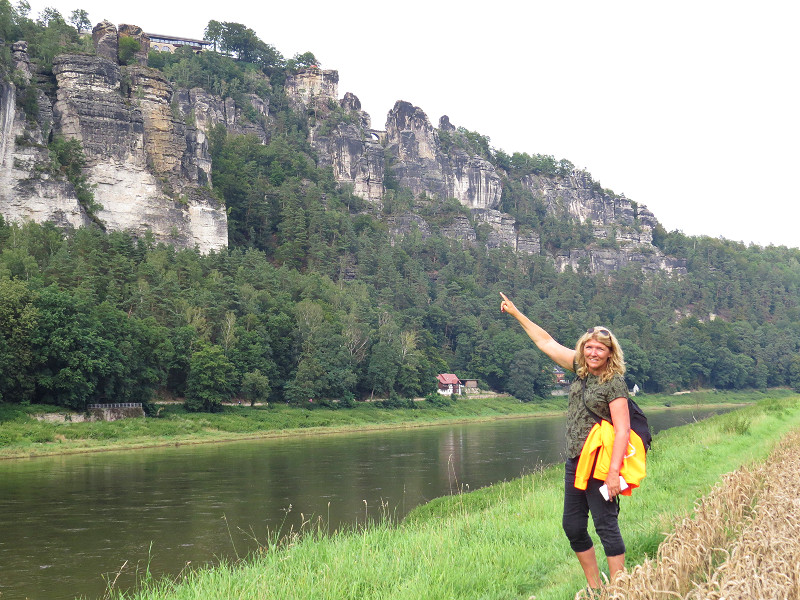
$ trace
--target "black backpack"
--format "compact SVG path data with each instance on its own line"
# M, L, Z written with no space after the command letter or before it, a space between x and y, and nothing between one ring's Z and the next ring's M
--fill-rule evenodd
M649 424L646 416L636 402L628 397L628 405L630 424L630 429L638 434L642 441L646 452L651 448L652 436ZM591 409L585 401L586 378L582 378L582 399L586 408L596 419L598 423L604 419Z

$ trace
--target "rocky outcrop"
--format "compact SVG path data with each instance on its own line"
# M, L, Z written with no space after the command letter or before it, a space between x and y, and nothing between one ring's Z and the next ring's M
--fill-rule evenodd
M109 160L120 163L136 163L136 167L145 167L143 150L144 124L142 112L138 107L126 102L120 91L120 70L117 64L99 56L77 55L60 55L53 60L53 72L57 82L57 99L53 107L55 132L65 137L78 139L90 164L100 161Z
M556 177L530 175L523 177L522 182L534 196L541 199L549 212L557 217L583 223L591 222L598 247L558 251L554 257L557 267L563 271L568 266L575 270L587 270L591 272L614 272L629 265L635 265L645 271L659 270L680 274L687 272L685 261L665 256L659 249L652 245L653 230L659 222L645 206L638 206L623 196L616 196L608 193L595 184L587 172L576 171L566 177Z
M273 121L269 115L269 101L252 94L245 94L244 97L260 120L254 121L246 117L244 107L237 106L232 98L221 98L200 87L190 89L178 89L173 96L173 102L176 103L188 126L195 129L198 136L204 140L210 129L219 124L224 125L229 134L238 135L255 135L264 143L268 143L270 139L270 125Z
M63 227L80 227L89 223L89 219L77 199L74 188L67 182L53 178L49 172L50 158L46 143L53 117L49 101L45 95L31 87L20 91L11 81L0 81L0 212L6 219L14 221L51 221ZM12 55L18 70L24 81L30 82L33 75L27 53L27 43L19 42L12 45ZM36 92L37 115L27 115L17 104L19 92L26 94Z
M209 182L210 158L203 140L198 140L193 130L187 130L183 117L172 105L173 88L158 71L139 66L122 67L130 90L120 90L120 69L116 64L101 57L62 55L54 61L54 72L58 85L58 98L54 110L62 134L82 140L91 181L96 184L95 199L103 208L97 215L110 229L130 230L140 235L149 230L157 240L181 246L197 247L203 252L227 246L227 217L224 209L203 186Z
M516 221L510 216L497 210L487 209L473 209L471 213L475 221L488 223L491 228L488 237L487 244L488 248L510 247L525 254L540 254L541 248L539 236L533 233L523 234L519 233Z
M385 192L384 185L385 162L383 149L377 139L370 135L362 135L363 130L352 124L340 124L327 136L317 136L317 141L325 141L317 146L321 166L329 165L333 168L334 176L337 182L352 185L353 193L374 205L380 206Z
M594 249L576 249L558 252L555 257L556 267L563 272L568 266L577 272L608 273L617 271L628 266L633 265L646 272L662 271L670 273L681 274L686 274L686 260L668 257L653 247L631 246L617 249L608 249L604 248Z
M386 123L386 134L387 152L393 162L388 168L402 187L409 188L415 196L421 194L444 198L456 198L463 205L469 208L495 208L499 206L502 190L500 177L490 162L457 146L442 150L437 131L421 109L403 101L398 101L388 115ZM454 129L445 116L440 124L453 131Z
M613 224L635 226L635 216L632 202L622 197L611 196L594 184L589 174L584 171L576 171L569 175L561 177L552 177L541 175L528 175L522 178L522 184L530 190L534 197L541 198L550 213L575 219L582 223L589 220L594 224Z
M313 106L317 101L326 104L329 100L338 105L338 88L339 76L337 70L324 70L317 67L309 67L287 76L285 88L287 96L296 103L306 107Z
M379 207L384 194L387 177L394 182L391 187L408 188L414 196L423 195L440 199L455 198L466 207L489 209L499 206L502 190L500 177L490 162L455 145L443 151L436 131L423 111L407 102L399 101L388 115L385 131L372 130L370 116L362 111L357 97L350 92L338 103L339 111L332 107L332 95L337 91L332 83L325 84L327 73L317 69L299 73L286 84L290 97L315 119L311 134L311 142L318 154L322 166L332 166L337 182L352 186L355 194ZM445 116L445 122L455 132Z
M184 247L197 247L203 252L227 246L227 216L224 207L210 194L210 159L205 139L193 125L187 125L184 116L173 102L173 88L159 72L142 66L120 67L116 61L115 28L105 23L95 27L94 34L101 55L60 55L52 61L57 94L54 103L41 93L38 99L39 123L32 123L15 105L16 88L10 82L2 85L2 164L0 170L0 208L4 217L15 220L53 221L60 225L75 227L88 224L91 220L69 183L53 176L47 146L50 122L55 134L80 141L86 161L85 175L93 188L95 202L103 207L96 211L96 219L111 230L129 230L138 235L151 231L156 240ZM121 26L121 30L140 36L139 29ZM25 62L20 52L19 63Z
M432 234L429 224L420 216L413 213L407 213L399 215L392 215L386 218L386 221L389 233L392 239L409 235L416 231L419 232L421 240L427 240Z
M318 164L323 167L331 167L337 182L352 187L353 193L377 207L381 207L384 191L384 153L378 136L370 128L370 116L362 111L360 102L354 94L348 92L340 102L338 96L338 71L310 67L287 76L286 93L295 109L311 116L310 141L318 155Z
M477 235L468 217L462 215L458 215L449 223L441 227L440 232L444 237L455 240L460 241L465 245L474 245L477 239Z
M97 56L102 57L116 64L118 59L118 35L116 26L105 20L95 26L92 31L92 38Z

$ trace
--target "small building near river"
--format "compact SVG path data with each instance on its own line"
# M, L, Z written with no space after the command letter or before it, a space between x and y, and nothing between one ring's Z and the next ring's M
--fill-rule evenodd
M455 374L438 374L437 377L438 384L437 391L440 394L448 396L453 394L460 395L462 392L462 388L463 384Z

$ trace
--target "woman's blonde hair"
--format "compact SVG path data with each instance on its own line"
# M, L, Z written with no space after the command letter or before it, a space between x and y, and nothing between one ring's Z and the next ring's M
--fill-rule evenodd
M584 354L584 348L586 343L590 340L595 340L607 346L610 350L605 372L600 377L601 382L609 381L614 375L624 375L625 371L624 353L617 339L609 329L602 327L592 327L577 341L576 349L577 375L581 378L585 378L589 373Z

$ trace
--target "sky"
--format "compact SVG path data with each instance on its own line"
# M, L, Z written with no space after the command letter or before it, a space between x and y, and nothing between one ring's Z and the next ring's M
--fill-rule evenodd
M493 148L569 159L578 168L587 170L602 186L648 207L667 230L757 244L800 247L800 188L795 181L800 160L800 88L797 84L800 61L800 4L794 0L752 2L705 0L675 0L668 2L577 0L499 0L477 3L429 0L331 2L316 0L277 3L181 1L31 0L31 17L50 5L67 17L76 7L87 11L93 24L103 20L139 25L144 31L200 39L209 20L242 22L288 58L311 50L324 68L339 71L339 96L352 91L372 118L373 128L383 129L387 114L399 99L421 107L435 127L443 114L453 123L489 137Z

